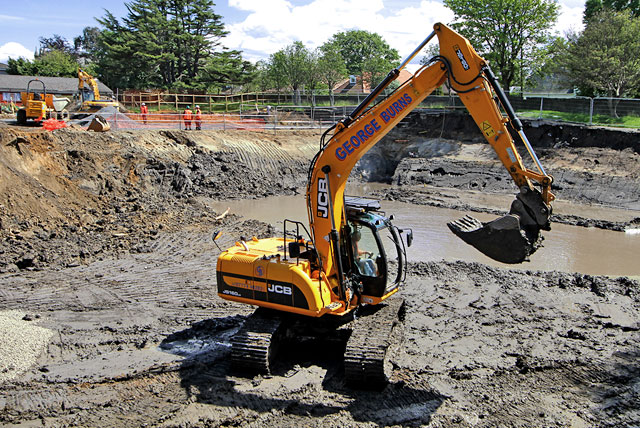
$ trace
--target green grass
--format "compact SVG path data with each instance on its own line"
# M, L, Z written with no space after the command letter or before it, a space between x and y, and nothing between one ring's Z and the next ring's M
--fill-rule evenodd
M640 128L640 117L636 116L624 116L617 118L607 115L598 114L593 116L592 123L598 125L614 126L636 128ZM542 119L550 119L570 122L585 123L589 123L589 114L585 113L573 113L554 111L542 110ZM540 118L540 110L529 110L527 111L520 111L516 113L523 118Z

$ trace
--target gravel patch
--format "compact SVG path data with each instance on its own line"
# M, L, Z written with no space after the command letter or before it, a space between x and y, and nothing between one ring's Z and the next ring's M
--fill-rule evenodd
M35 363L38 357L45 349L53 333L51 330L35 325L29 316L19 310L11 310L7 311L0 311L0 382L4 382L12 379L25 371Z

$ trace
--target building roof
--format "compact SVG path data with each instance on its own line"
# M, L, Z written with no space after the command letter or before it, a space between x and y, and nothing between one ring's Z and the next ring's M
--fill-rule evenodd
M78 78L58 77L30 76L18 75L0 74L0 92L20 92L25 91L30 80L37 79L42 81L45 85L47 93L58 94L72 94L78 91ZM97 79L96 80L101 94L108 95L113 95L113 91ZM41 84L32 84L31 87L37 90L41 88Z

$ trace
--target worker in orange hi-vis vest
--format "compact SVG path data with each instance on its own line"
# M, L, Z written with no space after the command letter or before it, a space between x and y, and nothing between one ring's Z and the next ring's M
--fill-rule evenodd
M193 116L189 106L187 106L183 114L183 119L186 131L187 130L191 130L191 124Z
M144 102L141 105L141 114L143 121L145 125L147 124L148 110L148 108Z
M195 107L195 129L197 130L201 130L202 118L202 113L200 108L197 104Z

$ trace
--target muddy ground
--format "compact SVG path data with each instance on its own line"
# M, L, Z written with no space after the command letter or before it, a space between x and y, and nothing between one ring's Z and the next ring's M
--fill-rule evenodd
M252 309L217 298L215 291L215 263L218 252L210 237L214 229L226 231L218 244L228 246L239 236L275 234L274 226L211 210L211 201L303 192L309 160L317 150L319 134L313 130L265 133L246 131L123 131L95 134L73 128L49 132L0 126L0 326L17 335L0 350L0 424L26 426L428 426L432 427L555 426L639 426L640 422L640 285L634 279L589 276L580 273L534 272L459 262L412 263L403 295L408 304L404 346L395 359L392 383L382 391L354 391L343 385L340 341L304 342L284 349L273 376L246 378L229 370L229 339ZM372 177L397 185L380 193L383 197L466 210L492 210L478 201L478 191L514 193L484 144L467 135L426 135L413 131L411 125L394 130L360 165L352 185ZM637 227L639 214L640 156L632 144L586 145L567 130L551 127L535 142L542 160L556 178L555 191L578 208L555 216L561 222L619 230ZM596 203L600 212L615 208L617 215L587 216ZM634 138L613 133L608 136L613 142Z

